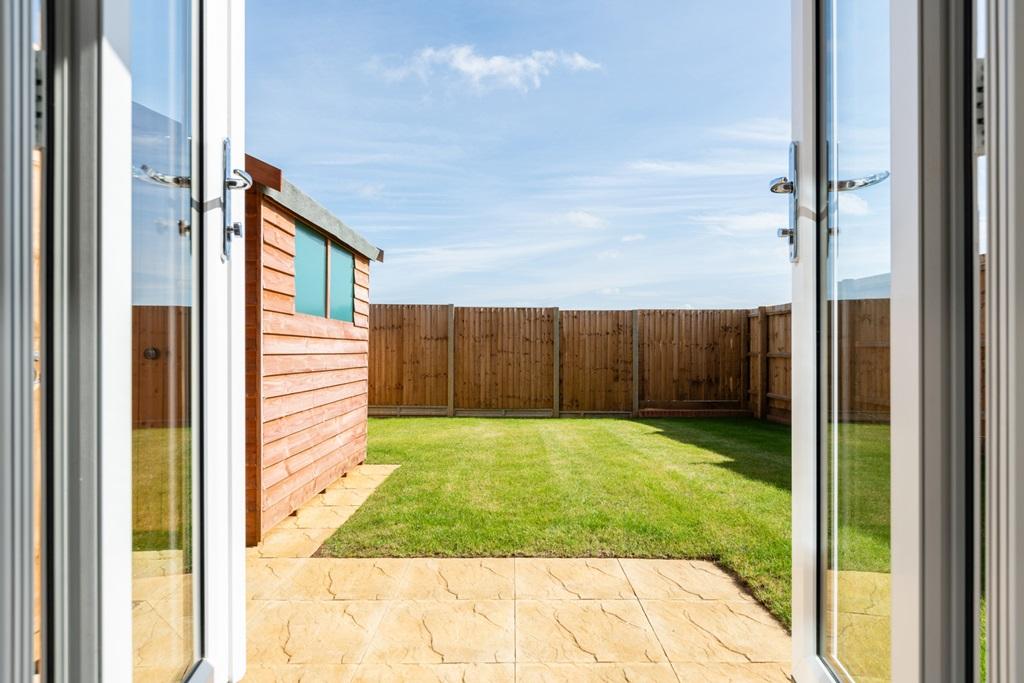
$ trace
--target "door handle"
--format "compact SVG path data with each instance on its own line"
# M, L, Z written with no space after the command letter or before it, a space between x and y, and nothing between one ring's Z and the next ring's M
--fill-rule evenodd
M835 181L830 181L829 186L829 191L850 191L872 186L880 183L887 179L891 174L887 171L881 171L881 172L860 178Z
M162 173L145 164L140 167L132 167L133 177L152 184L175 188L187 188L191 187L191 178L188 176L178 176Z
M777 229L777 236L788 240L790 262L796 262L798 258L797 224L798 192L798 187L796 183L798 170L797 164L798 156L798 146L796 142L791 142L789 149L789 176L775 178L770 183L769 188L772 193L779 194L789 194L788 227Z
M890 176L890 172L886 171L859 178L842 180L829 182L829 191L850 191L864 188L879 184L885 180ZM773 179L770 183L769 189L772 193L781 194L794 193L794 187L793 182L788 179L789 178L784 176Z
M225 174L222 189L223 236L222 251L222 261L227 262L231 256L231 244L234 237L243 237L242 222L232 222L231 199L233 190L248 190L253 184L252 176L244 170L231 168L231 147L230 138L225 138L223 142L223 166Z

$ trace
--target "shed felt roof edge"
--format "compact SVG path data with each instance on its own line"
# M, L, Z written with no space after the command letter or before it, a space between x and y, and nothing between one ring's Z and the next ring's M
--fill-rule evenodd
M351 228L311 197L285 179L277 168L247 154L247 168L253 175L260 192L314 226L325 231L354 250L370 259L383 262L385 252L372 244L363 236ZM279 189L266 184L272 174L274 183L279 183Z

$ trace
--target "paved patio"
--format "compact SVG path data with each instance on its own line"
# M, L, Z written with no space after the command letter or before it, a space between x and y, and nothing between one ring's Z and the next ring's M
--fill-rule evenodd
M389 476L394 466L361 466L267 535L263 544L248 553L249 661L245 682L484 681L787 681L791 642L783 627L727 574L710 562L675 560L502 558L441 559L339 559L310 557L328 536Z

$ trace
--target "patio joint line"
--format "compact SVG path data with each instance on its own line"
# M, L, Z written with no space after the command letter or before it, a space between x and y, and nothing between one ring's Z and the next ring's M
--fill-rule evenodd
M517 622L518 618L518 581L517 574L519 558L513 556L512 560L513 570L513 635L513 681L518 681L518 626Z
M377 634L381 626L389 615L395 603L398 602L398 596L393 594L390 598L380 601L385 603L385 607L378 621L374 627L360 656L356 665L357 670L364 665L366 655L374 645ZM396 583L393 590L396 593L400 590L410 569L412 561L406 557L405 566L401 574L401 577Z
M663 653L666 661L673 675L679 683L682 683L677 670L669 655L660 635L654 626L647 612L642 600L640 599L633 582L622 563L621 558L616 558L616 562L626 579L642 612Z

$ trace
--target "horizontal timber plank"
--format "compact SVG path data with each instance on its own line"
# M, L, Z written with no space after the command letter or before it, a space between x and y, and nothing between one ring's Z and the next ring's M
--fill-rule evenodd
M283 354L333 354L364 353L368 351L367 340L330 339L308 338L264 333L263 338L263 352L268 355Z
M263 395L265 399L292 395L317 389L321 389L350 383L355 381L368 379L368 369L364 366L344 369L264 377L262 381Z
M262 261L263 265L279 272L290 275L294 275L294 256L270 244L264 243L262 247Z
M367 411L365 404L354 407L331 418L285 437L264 445L261 466L267 467L312 447L338 434L347 432L357 427L365 432Z
M304 449L289 454L270 463L263 462L263 476L264 488L272 487L289 476L298 472L317 460L329 455L338 449L348 444L366 436L365 413L362 413L362 424L356 424L345 430L321 434L321 440Z
M263 316L263 331L267 333L291 336L324 339L365 340L369 337L367 329L358 327L351 322L335 320L324 317L302 314L289 315L272 312L265 312Z
M337 415L346 413L366 404L366 394L356 394L344 398L265 422L263 432L264 448L268 447L277 440L311 427L330 419Z
M288 314L294 314L294 296L286 294L264 290L262 294L262 309L265 311L271 311Z
M263 361L263 377L272 376L345 369L359 367L367 367L368 353L352 353L350 354L320 354L298 355L282 355L266 356Z
M291 473L288 477L274 485L265 488L263 492L263 504L265 508L272 506L294 492L303 490L305 486L316 481L320 475L338 463L346 460L355 454L365 453L366 445L366 437L362 436L334 449L325 455L314 460L302 468Z
M295 296L295 280L294 276L282 273L264 266L263 268L262 283L263 289L291 296Z
M279 250L292 256L295 256L295 248L294 235L273 226L264 226L263 239L264 244L269 245Z
M268 422L284 416L297 414L309 409L319 407L343 399L367 394L367 382L363 380L341 385L278 397L264 398L263 403L263 419Z

